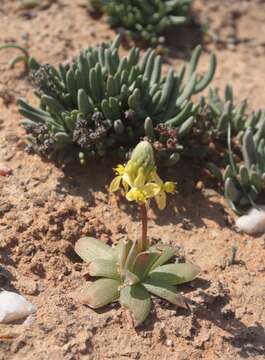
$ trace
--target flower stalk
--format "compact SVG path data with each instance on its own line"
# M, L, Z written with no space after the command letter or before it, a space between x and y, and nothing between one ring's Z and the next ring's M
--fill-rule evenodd
M141 215L142 225L142 235L139 239L139 252L148 250L149 246L149 240L147 234L147 226L148 220L147 211L147 207L145 203L141 203L140 206Z

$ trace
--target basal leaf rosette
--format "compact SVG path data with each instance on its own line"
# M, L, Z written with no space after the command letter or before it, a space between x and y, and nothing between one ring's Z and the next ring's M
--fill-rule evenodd
M187 308L184 297L178 292L176 292L175 286L181 284L191 281L199 274L200 270L198 266L190 263L179 263L173 262L168 264L176 255L175 249L169 246L159 246L151 247L146 251L138 252L137 243L129 239L123 240L113 248L94 238L86 237L78 240L75 247L75 251L84 261L88 263L88 273L97 279L84 290L81 296L82 303L87 305L94 309L100 308L114 302L119 302L122 306L130 311L135 327L143 323L148 316L151 308L151 295L157 296L167 301L176 306Z

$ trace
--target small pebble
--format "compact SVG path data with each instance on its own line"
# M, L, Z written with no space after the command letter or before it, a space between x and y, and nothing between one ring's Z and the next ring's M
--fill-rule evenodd
M25 299L24 297L16 293L7 291L2 291L0 294L0 323L8 323L25 318L37 311L36 310L36 307Z
M169 339L167 340L166 341L166 346L170 347L173 346L173 341Z
M3 165L0 165L0 176L7 176L11 174L12 172L13 171L9 168Z
M260 207L252 208L247 215L242 216L238 218L236 222L236 226L239 230L249 234L265 233L265 206L258 206Z

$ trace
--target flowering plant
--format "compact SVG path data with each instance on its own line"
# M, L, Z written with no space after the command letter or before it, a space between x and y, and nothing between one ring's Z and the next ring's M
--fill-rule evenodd
M199 267L190 263L180 263L171 261L176 257L176 250L170 246L159 244L151 247L147 234L147 202L154 197L159 208L164 209L166 205L166 193L175 193L175 184L169 181L164 183L157 174L152 146L148 141L142 141L136 147L132 153L130 160L124 166L119 164L115 170L116 176L110 186L110 191L114 192L122 188L128 201L136 201L140 205L142 221L142 235L134 241L130 239L121 240L118 245L111 247L94 238L88 237L82 238L76 242L75 250L80 257L89 264L88 271L91 276L99 278L86 289L83 295L83 302L93 308L98 308L118 300L122 306L130 310L135 326L140 325L147 317L151 308L151 302L150 293L164 299L177 306L187 308L185 300L180 293L176 293L174 286L193 280L200 271Z

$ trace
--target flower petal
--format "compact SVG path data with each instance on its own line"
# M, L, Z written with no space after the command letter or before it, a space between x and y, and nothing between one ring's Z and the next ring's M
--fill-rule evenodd
M153 170L150 175L151 180L153 180L156 184L161 185L163 184L163 181L162 180L158 175L156 171L157 170Z
M137 187L142 187L144 184L146 180L146 178L144 174L143 168L141 168L143 167L139 168L137 176L134 182L134 186Z
M127 192L126 197L128 201L132 201L136 200L135 193L135 189L133 188L131 189L130 189L128 193Z
M115 192L119 189L122 177L120 176L116 176L112 181L109 188L110 192Z
M125 172L123 176L122 177L123 181L129 185L131 188L132 186L132 182L131 178L129 174Z
M140 189L133 187L126 195L126 197L128 201L132 201L145 202L147 199L143 191Z
M127 182L124 181L124 179L122 179L122 183L125 193L126 194L127 194L129 190L129 186Z
M166 182L165 182L163 186L163 190L168 193L174 194L176 190L176 184L174 182L168 181Z
M118 165L117 166L114 170L117 175L123 175L125 171L125 166L120 164Z
M159 209L161 210L165 209L166 205L166 193L164 191L160 191L155 197L156 202Z
M146 196L146 198L149 198L154 197L159 194L160 190L160 186L156 184L152 183L149 183L145 184L142 188L142 189L144 192Z

